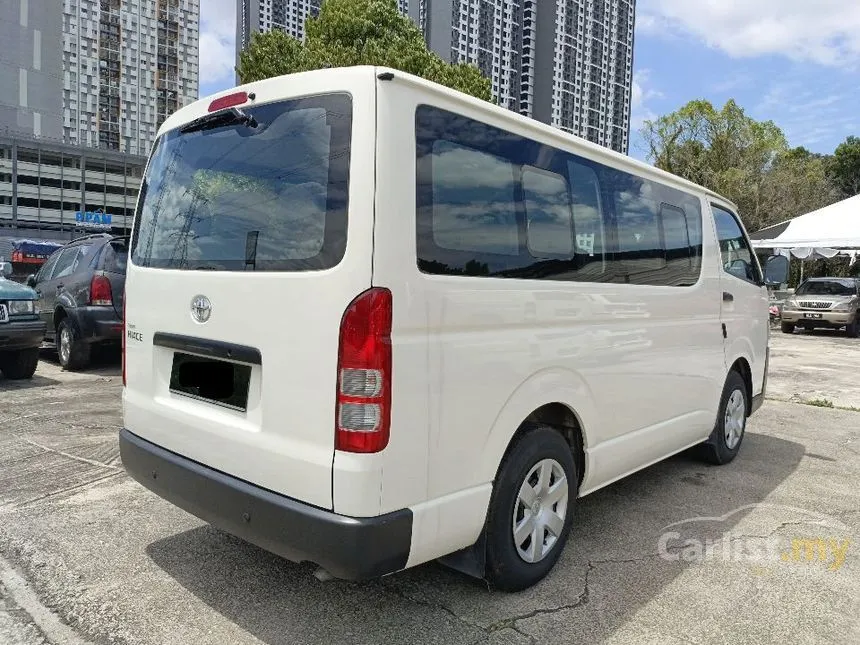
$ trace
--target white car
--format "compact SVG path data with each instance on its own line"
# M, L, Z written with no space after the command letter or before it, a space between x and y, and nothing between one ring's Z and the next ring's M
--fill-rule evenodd
M733 204L708 190L522 116L399 71L366 66L294 74L249 84L191 104L164 122L150 157L135 216L126 286L122 458L129 473L154 492L212 524L292 560L315 562L336 577L363 581L437 559L509 591L529 587L550 572L570 533L577 498L693 445L715 464L732 460L742 444L746 419L763 400L769 328L766 284ZM774 282L784 281L785 257L768 264Z

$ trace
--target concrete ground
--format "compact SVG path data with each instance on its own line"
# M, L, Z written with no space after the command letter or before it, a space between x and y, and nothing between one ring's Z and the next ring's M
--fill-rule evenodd
M289 563L209 527L143 489L124 475L118 456L117 433L121 415L119 367L111 364L80 374L66 374L46 359L31 383L0 381L0 642L4 645L186 644L417 643L461 644L589 643L860 643L860 412L769 400L751 420L741 454L731 465L710 468L685 454L665 461L579 501L573 534L557 566L545 582L520 594L490 593L484 585L432 563L370 584L317 581L310 566ZM781 399L825 397L840 404L856 402L860 342L824 335L777 335L773 339L770 392Z

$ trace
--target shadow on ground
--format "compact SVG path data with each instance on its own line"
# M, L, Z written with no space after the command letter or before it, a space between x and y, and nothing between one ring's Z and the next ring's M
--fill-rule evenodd
M0 373L0 390L24 390L36 388L40 388L59 385L61 382L55 379L36 375L29 379L12 380L4 377Z
M699 538L717 539L740 522L796 469L805 452L802 445L778 438L748 432L740 457L724 467L708 467L686 453L655 465L578 501L573 534L556 568L544 582L518 595L489 592L485 584L431 563L372 583L318 582L312 575L313 565L289 563L206 525L150 544L146 552L158 566L204 603L269 645L303 642L455 642L452 633L428 633L427 623L433 622L437 632L441 613L462 638L469 636L472 642L492 640L503 634L522 640L553 627L558 620L564 633L549 632L551 641L599 643L617 631L690 566L682 561L669 561L658 556L657 541L671 523L698 516L728 516L723 522L702 527ZM429 612L438 618L434 621L426 620Z

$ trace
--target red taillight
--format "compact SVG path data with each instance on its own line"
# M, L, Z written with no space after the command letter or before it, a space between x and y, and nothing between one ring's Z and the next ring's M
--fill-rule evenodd
M392 320L392 294L387 288L372 288L360 294L347 308L341 322L338 356L336 422L336 449L349 452L369 453L382 451L389 442L392 370L391 328Z
M126 298L124 293L123 296L122 323L122 379L123 387L126 387Z
M248 96L246 92L242 91L217 98L211 102L208 108L209 113L246 103L248 99Z
M111 286L109 279L102 275L96 275L91 279L90 290L90 304L96 306L113 306Z

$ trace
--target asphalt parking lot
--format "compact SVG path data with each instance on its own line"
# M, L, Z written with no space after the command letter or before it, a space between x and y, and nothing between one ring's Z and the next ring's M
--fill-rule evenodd
M773 334L768 401L750 423L741 456L727 467L709 467L684 454L661 463L579 501L573 535L558 565L547 580L527 592L510 595L490 592L481 584L433 563L366 585L316 579L310 566L289 563L215 530L151 494L125 476L118 456L117 433L121 418L119 365L109 363L79 374L64 373L46 356L32 382L0 381L0 645L178 644L423 643L457 644L584 643L859 643L860 627L860 411L839 408L860 407L860 342L825 333L785 335Z

